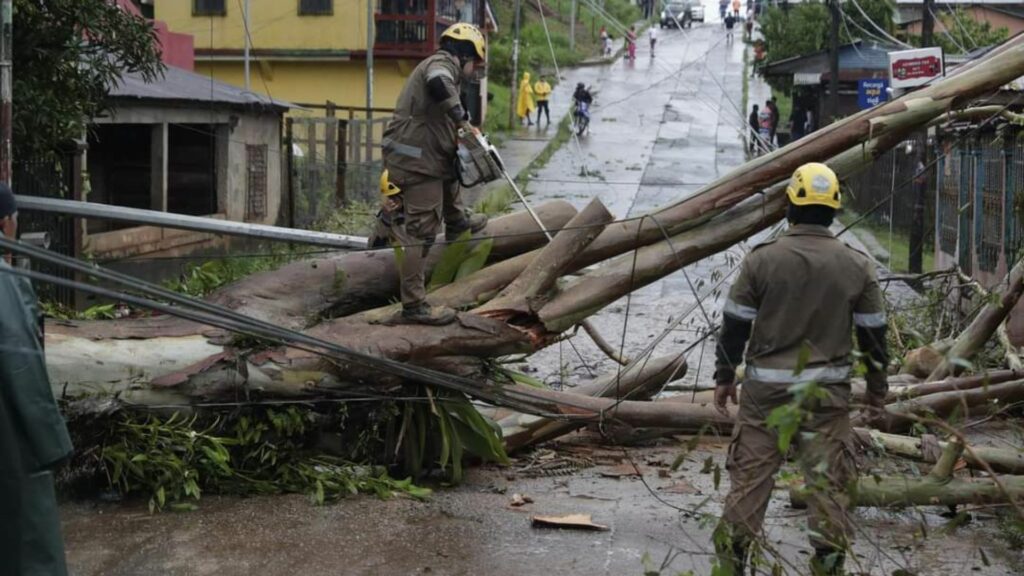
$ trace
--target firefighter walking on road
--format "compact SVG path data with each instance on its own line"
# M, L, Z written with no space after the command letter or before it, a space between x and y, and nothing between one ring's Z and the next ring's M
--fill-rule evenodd
M386 173L382 178L381 191L386 196L383 212L391 241L403 248L399 263L401 282L402 318L408 322L436 325L448 324L456 318L451 308L429 306L426 302L425 275L426 257L443 220L446 240L451 241L467 230L481 231L487 223L486 215L469 213L462 205L456 165L459 131L468 134L474 131L461 98L461 83L473 75L475 68L486 61L484 37L472 24L458 23L442 32L439 51L424 60L414 69L399 96L393 118L385 130L383 142L383 160Z
M840 574L851 538L845 491L847 482L857 479L848 444L852 436L849 415L852 339L854 330L867 368L867 403L873 410L882 407L887 390L886 316L883 299L871 260L834 237L829 228L841 199L838 180L830 168L813 162L796 169L787 189L789 229L786 233L755 248L744 261L724 307L722 329L716 355L716 406L724 411L729 400L736 404L735 368L746 358L746 366L739 407L727 461L731 485L714 542L723 574L742 575L752 541L759 535L774 485L774 477L785 457L778 444L778 432L766 422L774 409L784 406L795 407L801 417L798 432L792 436L809 491L810 537L815 552L811 565L813 574Z

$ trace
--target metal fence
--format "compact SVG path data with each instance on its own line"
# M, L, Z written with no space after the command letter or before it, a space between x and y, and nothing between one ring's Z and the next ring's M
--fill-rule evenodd
M74 199L77 188L76 155L67 152L53 159L13 163L12 185L16 194ZM75 219L69 216L37 211L24 211L19 214L19 234L46 232L50 237L50 249L68 256L77 256L75 229ZM35 284L35 288L40 299L56 302L71 307L74 303L74 292L70 289L49 284ZM32 262L32 269L63 278L73 278L74 274L66 268L40 262Z
M302 104L311 113L286 119L286 145L287 163L290 167L289 185L291 214L289 220L292 226L302 228L312 227L342 204L353 201L371 201L377 198L376 188L381 168L381 142L384 130L391 117L391 109L376 109L344 108L331 105Z
M934 163L928 170L924 225L926 232L924 251L933 255L933 268L941 268L957 265L988 285L1002 277L1019 256L1024 231L1018 205L1024 192L1024 132L990 131L980 134L971 130L960 133L940 133L931 153ZM870 169L852 178L846 183L850 193L847 205L855 212L868 215L865 219L876 231L891 231L894 236L907 240L916 222L914 207L914 178L919 166L918 141L907 141L879 157ZM904 241L891 244L894 250L908 250L908 243ZM876 235L881 244L885 244L884 238ZM893 255L894 259L902 261L901 255Z

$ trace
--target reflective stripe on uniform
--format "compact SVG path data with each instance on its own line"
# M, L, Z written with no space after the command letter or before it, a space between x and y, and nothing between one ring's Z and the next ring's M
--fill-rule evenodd
M389 138L384 138L382 141L382 148L391 150L399 154L417 159L421 158L423 152L422 148L401 143Z
M745 375L745 379L770 383L787 383L792 384L812 381L821 383L838 382L844 382L849 379L851 370L849 365L841 366L827 366L805 369L798 374L791 370L766 368L754 366L748 366Z
M443 68L435 68L428 71L426 75L426 78L428 81L438 77L442 77L446 78L453 83L455 83L455 79L449 71Z
M884 312L870 313L854 313L854 322L856 326L867 328L877 328L886 326L886 313Z
M723 313L727 314L737 319L747 321L752 321L756 319L757 313L757 309L752 307L740 304L731 299L728 299L725 304L723 309Z

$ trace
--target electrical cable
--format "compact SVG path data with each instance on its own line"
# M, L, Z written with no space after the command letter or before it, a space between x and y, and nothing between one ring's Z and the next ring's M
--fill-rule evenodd
M905 48L912 48L914 47L890 35L869 17L861 7L856 0L849 0L865 20L869 24L879 32L880 32L882 36L889 40L889 41Z

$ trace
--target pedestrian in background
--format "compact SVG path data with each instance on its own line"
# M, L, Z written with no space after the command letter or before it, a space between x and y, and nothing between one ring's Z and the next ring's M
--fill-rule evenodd
M719 0L719 8L720 18L724 24L726 15L729 5L729 0Z
M790 138L790 142L796 141L805 135L806 117L805 111L803 109L799 104L794 103L790 116L789 122Z
M734 28L736 20L732 13L727 14L725 19L726 35L726 44L731 44L734 40Z
M539 79L534 85L533 90L536 97L537 111L537 124L540 125L541 113L544 112L548 124L550 124L549 99L552 89L545 76L541 75Z
M650 54L652 58L655 53L655 48L657 40L657 27L651 26L648 31L649 40L650 46Z
M780 114L774 97L770 97L766 103L766 106L770 109L772 118L771 121L771 129L769 143L772 147L777 146L776 137L777 131L780 120Z
M599 33L602 49L602 53L604 56L608 56L611 54L611 50L610 37L605 26L601 26Z
M11 267L5 259L0 259L0 574L62 576L67 573L53 471L73 453L70 437L53 395L46 368L36 295L28 280L11 274ZM13 240L17 238L17 209L14 195L8 185L0 184L0 231L6 239Z
M635 29L635 25L631 25L626 37L627 49L627 56L630 61L635 61L636 55L636 43L637 37Z
M535 108L533 97L533 90L531 86L529 72L524 72L519 87L519 91L517 103L517 115L522 125L524 119L528 126L533 126L531 115Z
M738 20L740 16L740 12L741 4L740 0L732 0L732 13L735 19Z
M752 8L748 8L744 24L745 32L745 41L752 41L752 34L754 22L754 14Z
M748 117L748 125L750 130L748 147L751 154L753 154L758 150L759 118L759 106L755 103L752 107L752 111Z
M765 105L765 108L761 109L758 116L758 130L760 138L760 145L764 151L771 151L773 147L771 138L772 122L772 114L769 107Z

